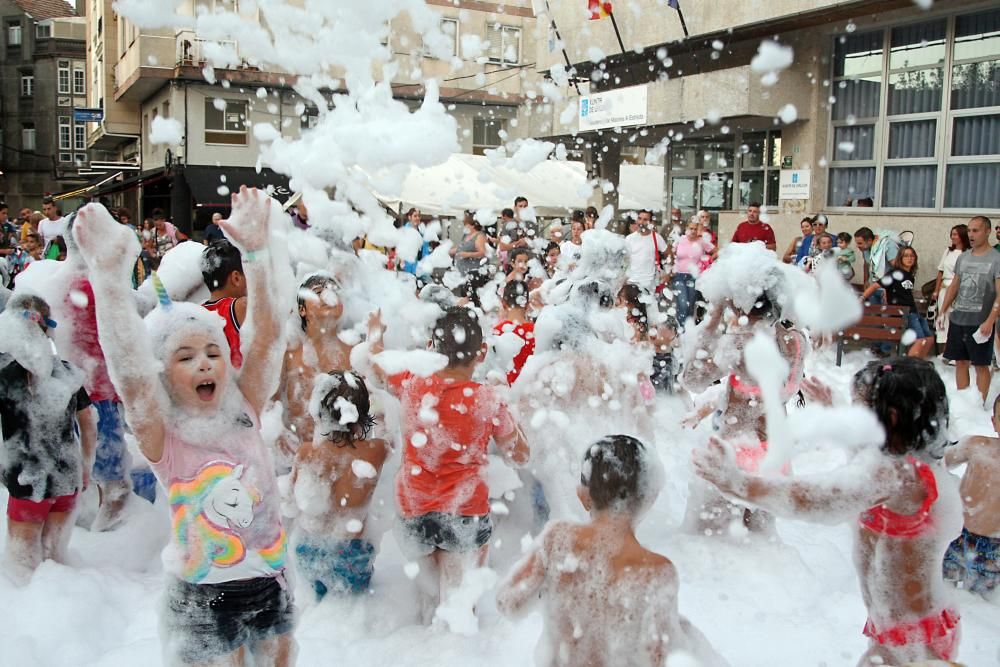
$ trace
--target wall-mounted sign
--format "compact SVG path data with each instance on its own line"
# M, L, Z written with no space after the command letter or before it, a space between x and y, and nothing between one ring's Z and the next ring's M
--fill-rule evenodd
M792 168L793 164L793 155L782 155L781 168L784 169L788 169Z
M810 190L810 170L790 170L782 169L780 173L779 192L778 196L779 200L805 200L809 198Z
M581 96L579 104L579 131L585 131L627 126L644 125L647 121L647 85L640 85Z
M74 108L73 112L74 122L80 123L93 122L102 122L104 119L104 110L100 108Z

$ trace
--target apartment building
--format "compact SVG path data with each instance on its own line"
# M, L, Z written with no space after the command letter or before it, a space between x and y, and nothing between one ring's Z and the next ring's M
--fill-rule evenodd
M245 61L229 69L215 69L215 84L207 83L204 75L206 43L190 30L142 30L114 13L111 0L84 0L89 3L87 54L93 83L89 103L104 110L104 121L93 124L87 138L103 159L120 167L130 162L137 166L136 170L120 169L108 183L95 178L93 187L80 195L134 208L144 216L156 207L166 209L180 229L201 229L215 211L227 207L226 185L243 183L274 187L279 198L290 195L287 178L268 169L256 170L260 146L250 128L256 123L272 123L285 136L297 136L315 123L319 113L294 92L295 77L279 71L263 71ZM458 122L461 151L479 154L502 143L502 136L514 123L534 72L535 22L530 1L476 2L428 0L442 15L442 29L453 39L452 55L461 59L461 36L475 34L490 42L485 65L469 57L459 69L452 69L451 62L429 56L405 13L387 26L385 42L394 60L403 64L392 82L396 97L416 106L422 101L424 78L435 77L440 81L441 99ZM157 117L174 118L184 128L181 146L170 147L149 142L151 127ZM193 14L198 3L213 11L217 2L228 10L239 9L239 2L216 0L189 0L180 10ZM239 44L229 44L239 56Z
M979 213L1000 217L1000 11L995 3L966 0L937 0L926 10L911 1L770 0L766 2L679 2L683 17L661 0L612 3L625 50L623 54L610 19L591 20L572 3L549 2L548 22L553 19L580 86L562 85L576 112L564 113L567 103L524 106L518 130L528 135L554 138L586 150L597 172L615 181L622 151L646 150L665 165L664 211L676 205L686 214L705 207L714 213L722 239L729 238L751 200L764 203L781 247L797 234L800 217L825 211L833 232L854 231L862 226L915 233L914 245L923 257L921 279L929 279L953 226ZM778 72L757 71L750 65L762 41L775 39L794 51L794 62ZM557 72L566 61L554 38L537 44L539 68Z
M21 207L40 208L43 196L72 188L86 180L80 173L89 167L90 157L85 124L77 120L76 109L86 107L87 83L85 57L85 21L71 5L61 0L0 0L0 40L0 125L0 196L15 211Z

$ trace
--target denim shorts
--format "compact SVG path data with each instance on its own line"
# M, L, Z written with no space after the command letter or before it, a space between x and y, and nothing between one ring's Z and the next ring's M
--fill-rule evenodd
M926 318L918 313L910 312L905 315L905 325L907 330L913 330L916 334L916 338L919 339L930 337L934 335Z

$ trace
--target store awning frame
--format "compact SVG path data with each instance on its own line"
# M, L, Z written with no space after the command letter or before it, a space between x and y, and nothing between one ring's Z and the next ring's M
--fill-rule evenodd
M263 168L258 172L255 167L189 165L184 167L184 177L190 189L196 208L230 208L229 192L220 193L220 187L224 186L231 192L238 190L239 186L244 185L271 190L271 195L282 203L291 198L294 194L289 186L289 178L285 175L268 168Z
M119 171L111 175L103 177L99 180L77 189L51 196L54 201L60 201L76 197L87 196L92 191L123 175L123 171Z

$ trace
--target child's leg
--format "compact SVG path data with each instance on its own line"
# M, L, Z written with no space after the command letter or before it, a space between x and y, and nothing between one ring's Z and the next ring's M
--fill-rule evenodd
M72 532L72 520L74 514L71 510L67 512L52 512L43 526L41 539L42 545L43 558L52 560L61 564L66 564L66 559L68 546Z
M5 567L17 583L26 583L43 558L42 543L42 535L43 523L30 521L16 521L8 516L7 529L8 536L6 550L4 555Z
M452 592L461 586L465 574L468 570L485 566L488 555L488 544L484 544L473 552L452 552L441 550L436 550L433 555L439 570L440 594L440 602L444 602Z
M284 667L294 664L297 651L297 644L294 640L292 633L289 632L254 644L251 648L252 664L256 667Z

